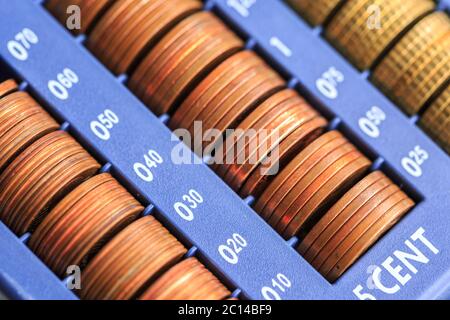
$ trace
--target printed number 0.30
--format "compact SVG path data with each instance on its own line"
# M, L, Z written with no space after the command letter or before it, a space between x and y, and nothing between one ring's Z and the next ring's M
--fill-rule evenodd
M200 193L194 189L190 189L188 193L182 196L182 201L176 202L174 205L174 209L178 215L186 221L190 221L194 220L194 214L193 210L197 208L199 204L203 203L204 200Z

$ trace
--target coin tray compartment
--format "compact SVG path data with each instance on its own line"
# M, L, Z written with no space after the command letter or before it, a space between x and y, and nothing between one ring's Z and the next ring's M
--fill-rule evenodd
M308 97L319 109L339 120L334 120L363 151L367 150L388 173L417 200L422 201L366 253L335 283L331 284L310 266L293 248L296 238L285 241L250 208L251 199L241 199L205 165L176 165L169 161L172 148L177 142L171 140L171 133L164 123L166 117L156 118L123 84L124 77L115 77L100 64L81 44L85 37L74 38L66 31L40 6L42 1L14 1L0 0L3 16L0 22L0 61L42 104L63 123L80 143L107 166L116 178L144 203L149 205L166 226L194 252L242 298L263 299L261 288L272 285L272 280L281 272L291 280L292 286L280 295L284 299L358 299L353 290L361 285L364 291L380 299L450 298L450 256L448 252L450 219L450 158L417 127L414 118L408 118L367 80L367 74L358 72L320 37L321 29L310 27L280 0L256 1L248 10L248 15L241 16L226 0L214 0L205 2L205 8L214 11L261 53L265 59L289 77L297 89ZM58 279L26 246L27 234L19 239L0 222L0 287L10 298L25 299L76 299L75 295L65 288L65 280ZM370 270L379 265L396 250L404 249L405 243L417 230L424 230L424 234L441 252L434 254L420 247L430 260L426 263L413 263L419 271L415 274L404 268L404 272L411 273L411 279L394 294L387 294L379 290L366 288ZM7 50L6 43L25 27L35 30L39 37L39 43L31 47L27 61L18 61ZM67 66L76 72L81 81L69 89L69 98L62 102L48 91L48 82ZM193 221L185 221L173 212L173 204L192 188L199 190L205 199L204 204L197 209ZM108 141L101 141L90 131L89 124L106 108L113 109L120 119L120 125L114 128ZM149 149L157 150L166 161L154 171L155 179L150 183L144 182L137 177L132 168L134 163L141 160ZM228 264L219 254L217 248L234 233L240 233L246 237L248 244L235 265ZM381 124L379 137L375 139L364 134L357 123L374 104L386 113L386 120ZM317 88L316 83L331 66L344 74L345 80L338 85L338 97L329 100ZM401 164L403 159L418 144L431 155L421 168L423 174L419 177L410 176ZM292 55L287 57L275 46L277 38L290 48ZM397 284L388 274L389 286ZM442 7L448 6L448 1L442 1Z

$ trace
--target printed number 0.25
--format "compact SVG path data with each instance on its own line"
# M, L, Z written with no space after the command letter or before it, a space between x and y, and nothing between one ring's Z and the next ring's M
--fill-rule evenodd
M401 162L402 165L405 170L412 176L417 178L422 176L423 172L422 167L425 161L429 159L429 155L428 152L418 145L413 150L409 152L408 156L403 158Z

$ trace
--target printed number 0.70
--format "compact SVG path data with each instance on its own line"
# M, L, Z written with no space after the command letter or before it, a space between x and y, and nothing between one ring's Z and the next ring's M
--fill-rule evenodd
M231 238L226 240L226 245L220 245L218 249L218 250L220 254L224 260L231 264L237 264L239 260L238 254L246 247L247 247L247 242L245 238L241 235L237 233L234 233Z
M29 52L28 52L31 48L31 46L36 44L40 41L38 37L34 31L28 28L24 28L23 30L15 35L14 40L8 41L7 46L8 50L13 57L20 61L26 61L29 56Z

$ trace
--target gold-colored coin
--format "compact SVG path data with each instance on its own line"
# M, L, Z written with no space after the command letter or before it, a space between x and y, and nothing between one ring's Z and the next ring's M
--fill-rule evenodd
M374 70L372 79L374 83L407 113L411 115L420 111L424 105L445 83L450 77L450 19L444 12L436 12L424 18L413 27L393 48Z
M300 14L309 22L313 25L317 25L322 24L333 11L343 0L287 0L288 3Z
M432 11L435 5L433 1L427 0L350 0L344 4L330 22L326 29L326 36L334 46L352 62L358 69L362 70L369 69L385 50L396 38L400 34L413 23L426 14Z
M421 127L436 141L450 154L450 86L447 86L446 88L430 106L426 111L420 121Z

